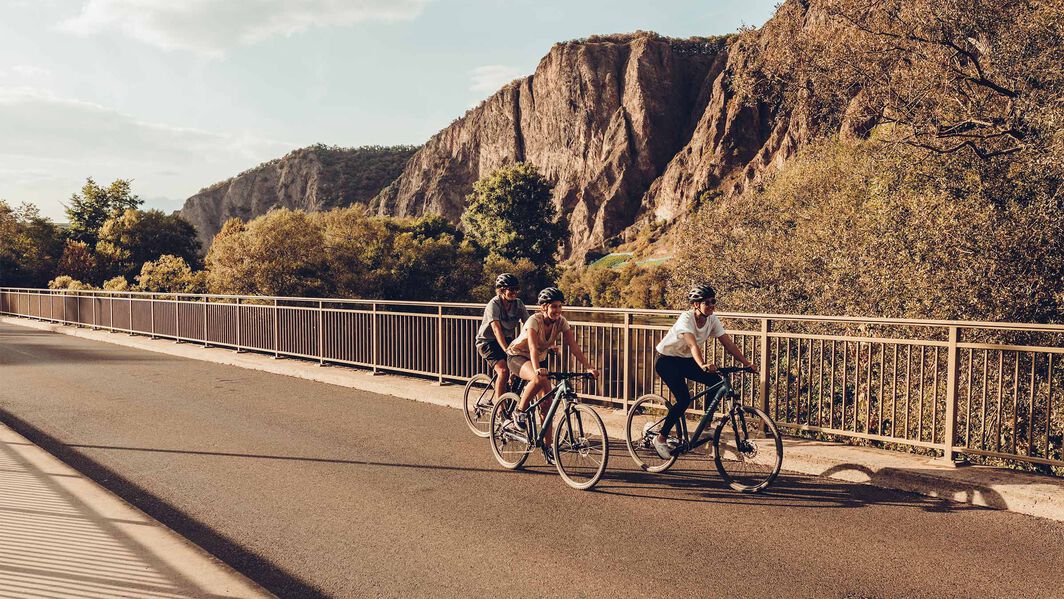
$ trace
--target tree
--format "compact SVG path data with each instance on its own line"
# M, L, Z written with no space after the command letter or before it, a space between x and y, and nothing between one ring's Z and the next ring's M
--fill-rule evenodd
M93 289L92 285L87 284L77 280L67 275L61 275L48 282L48 288L51 289L61 290L65 289L74 290L89 290Z
M136 278L137 283L136 289L140 291L179 293L200 293L205 291L204 286L205 279L193 271L183 258L170 255L163 255L158 260L145 262Z
M57 226L41 216L38 209L33 204L22 204L18 209L13 209L4 201L0 199L0 285L35 287L44 286L53 275L64 246L61 232Z
M61 257L56 268L57 272L70 276L77 280L96 281L100 274L100 268L95 252L85 243L67 239L66 243Z
M1058 0L824 0L785 3L762 32L748 32L740 39L740 49L753 57L747 74L738 76L734 86L751 102L780 107L802 107L810 126L828 128L845 120L862 130L876 124L892 126L884 131L884 139L939 153L964 153L983 159L1022 154L1022 160L1060 170L1064 161L1064 100L1064 14Z
M531 164L520 163L500 168L474 184L473 192L467 198L468 206L461 220L468 238L487 250L488 256L514 261L526 259L545 268L556 265L556 254L565 230L557 218L557 212L552 202L552 186Z
M80 194L73 194L66 208L69 225L66 233L72 239L95 247L100 229L108 219L120 214L129 209L134 209L142 204L142 200L131 192L131 180L117 179L105 188L100 186L91 178L87 178Z
M208 278L211 289L219 293L247 293L292 296L319 296L329 292L325 246L319 217L300 211L276 208L244 225L227 222L212 244L207 256Z
M158 210L143 211L135 209L126 209L123 213L110 217L102 226L99 232L99 240L96 246L97 253L109 261L112 271L131 278L139 271L143 263L156 259L165 254L181 257L188 263L194 265L198 262L199 243L194 227L178 215L167 215Z

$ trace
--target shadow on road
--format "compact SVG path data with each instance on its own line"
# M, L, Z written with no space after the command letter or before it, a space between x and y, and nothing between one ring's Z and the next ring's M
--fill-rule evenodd
M0 365L39 365L53 363L67 364L77 362L150 362L166 360L165 356L144 352L136 353L129 351L117 352L112 348L107 347L97 348L72 348L70 338L59 338L62 342L52 342L57 339L55 333L44 331L21 331L5 327L0 330L0 343L4 344L3 350L0 354Z
M861 465L852 464L836 466L821 476L782 472L769 488L757 494L746 494L733 490L722 481L711 458L704 453L685 456L668 472L660 474L648 473L637 468L629 455L625 445L611 443L611 467L596 488L596 493L670 501L800 508L859 508L871 505L890 505L910 507L930 512L948 512L987 509L980 506L954 502L829 477L849 470L861 472L874 484L878 477L906 474L919 475L918 471L907 473L882 471L878 474ZM955 488L942 487L951 497L953 492L981 495L990 506L1004 508L1004 500L991 489L976 489L956 484Z
M67 464L228 564L280 597L295 596L313 598L327 596L302 579L208 527L114 471L98 463L74 447L65 444L7 411L0 409L0 421Z

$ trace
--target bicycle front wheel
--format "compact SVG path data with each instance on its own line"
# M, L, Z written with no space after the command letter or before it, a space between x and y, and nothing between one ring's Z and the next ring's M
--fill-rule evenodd
M490 434L490 423L491 413L494 406L494 378L480 372L467 382L463 392L463 414L467 424L475 435L487 438Z
M753 407L746 406L729 411L716 427L713 440L716 467L722 477L732 488L741 492L755 493L769 486L779 473L782 465L783 453L782 439L774 422L763 412Z
M639 467L645 471L657 473L664 472L676 463L678 457L674 456L667 460L661 459L651 441L660 433L668 408L665 399L657 394L647 394L639 398L629 410L626 423L626 442L630 455ZM673 445L678 444L677 430L680 425L676 424L669 439Z
M513 393L502 394L491 412L490 423L490 443L492 452L499 464L508 469L516 469L521 467L535 447L529 442L527 433L518 428L511 418L519 401L519 397Z
M564 411L556 421L553 431L553 452L557 469L564 481L574 489L585 490L594 487L601 478L607 466L609 454L608 436L602 420L591 407L581 404L572 404L569 409Z

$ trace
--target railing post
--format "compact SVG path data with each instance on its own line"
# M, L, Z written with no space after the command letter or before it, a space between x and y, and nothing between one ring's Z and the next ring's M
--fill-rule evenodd
M274 298L273 305L274 337L274 358L279 359L279 319L278 300Z
M113 317L114 319L113 301L114 297L112 293L108 296L109 302L109 318L110 332L114 333L114 324Z
M443 321L442 306L437 306L437 359L438 379L437 384L441 386L445 384L443 373L443 364L444 360L443 355L444 351L443 334Z
M324 366L324 331L323 326L324 322L323 313L323 301L318 301L318 339L319 366Z
M39 291L36 292L38 299L38 311L37 318L39 321L43 321L43 312L42 299L42 295Z
M947 377L947 384L945 402L945 410L943 448L942 461L948 464L954 464L954 447L956 420L957 387L958 367L958 326L950 326L948 336Z
M208 299L206 295L204 295L203 300L203 323L204 321L203 330L203 347L205 348L209 347L208 338L209 334L208 321L209 316L208 305Z
M155 301L154 294L149 294L150 316L150 338L155 340Z
M96 296L95 292L90 292L90 303L92 315L92 322L91 329L95 331L97 327L96 304Z
M180 297L176 294L174 295L175 315L175 343L181 343L180 318Z
M378 322L377 305L375 301L372 305L371 332L372 341L371 358L372 374L378 374Z
M77 321L76 325L79 329L81 326L81 322L80 299L80 295L76 291L74 295L76 302L76 313Z
M768 335L770 328L768 319L764 317L761 321L760 350L761 358L759 361L759 388L760 408L765 414L769 414L769 400L768 396L769 382L769 339Z
M236 324L237 344L236 352L240 354L242 345L242 335L241 322L242 318L241 309L241 297L236 297Z
M630 364L632 357L630 351L630 340L631 314L625 311L624 318L623 341L623 348L622 357L623 361L622 376L622 400L625 413L627 414L631 395Z
M133 296L127 293L127 300L129 309L128 311L129 315L128 326L128 333L130 336L134 335L133 316L132 304Z

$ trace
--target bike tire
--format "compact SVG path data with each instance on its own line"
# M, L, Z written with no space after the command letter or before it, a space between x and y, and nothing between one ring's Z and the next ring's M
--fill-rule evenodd
M494 407L494 389L492 377L481 373L471 378L464 387L463 394L463 413L465 421L473 433L480 437L486 438L490 436L490 421L491 413Z
M491 414L490 423L490 443L492 452L497 461L505 468L513 470L521 467L535 448L532 444L527 442L527 433L522 441L521 433L509 418L518 403L520 398L514 393L506 393L499 397Z
M763 412L748 405L729 411L716 427L713 439L715 465L721 476L730 487L743 493L756 493L768 487L778 475L781 469L783 457L782 438L774 422ZM734 433L737 428L740 436L744 439L738 439Z
M665 472L675 464L678 458L674 455L668 460L662 460L649 440L660 431L662 422L669 407L664 398L656 394L646 394L637 399L630 408L626 420L626 444L631 457L641 469L648 472L657 473Z
M556 467L561 477L570 487L580 490L589 490L599 482L608 465L609 451L609 441L607 432L603 422L595 410L585 404L571 404L569 409L561 414L554 425L552 447Z

